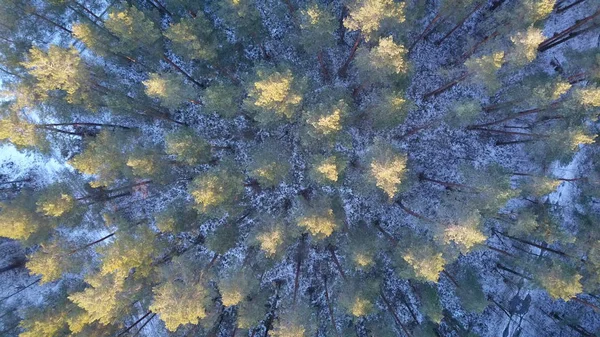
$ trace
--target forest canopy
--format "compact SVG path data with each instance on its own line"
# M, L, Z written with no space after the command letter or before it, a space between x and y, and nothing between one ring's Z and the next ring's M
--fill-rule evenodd
M389 336L598 336L600 331L600 152L598 145L600 101L600 2L591 0L151 0L122 1L88 0L0 0L0 335L29 337L158 336L384 337ZM8 153L13 150L34 161L25 168Z

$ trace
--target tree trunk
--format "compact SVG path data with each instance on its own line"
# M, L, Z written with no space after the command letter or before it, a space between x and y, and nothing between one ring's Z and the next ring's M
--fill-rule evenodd
M430 22L425 28L423 32L417 37L413 43L409 46L408 50L410 53L415 46L429 31L438 20L443 19L441 14L439 11L438 13Z
M474 127L469 129L469 130L482 131L486 132L503 134L510 135L529 136L534 138L545 138L550 136L548 135L542 134L526 133L510 131L500 130L482 128Z
M335 332L338 337L341 337L337 327L336 321L335 320L333 307L332 303L330 299L327 282L327 278L328 277L324 276L324 284L325 296L327 304L330 317L331 323Z
M320 50L317 56L323 78L326 82L329 82L330 80L330 76L324 61L323 58L323 52L324 51Z
M346 280L346 276L344 271L343 270L335 252L334 248L331 244L330 246L329 244L328 249L329 250L333 260L338 270L338 271L344 280Z
M568 28L558 33L556 33L551 37L542 42L538 47L538 52L542 52L548 49L548 47L558 40L562 39L570 33L574 31L579 27L592 20L599 16L600 16L600 9L591 15L580 20L577 20L575 24Z
M423 173L419 173L419 180L432 182L443 186L451 190L455 189L456 188L469 190L474 193L479 191L478 189L467 185L456 183L452 183L438 180L431 178L426 177Z
M561 251L560 251L547 247L541 245L524 239L521 239L493 229L492 231L493 233L497 233L503 236L513 240L541 249L543 251L545 250L554 253L558 255L570 257L569 255Z
M206 88L206 85L200 83L193 78L186 72L176 64L166 55L164 55L163 58L164 60L193 83L197 85L198 87L202 89Z
M24 267L27 261L26 257L24 256L18 258L8 265L4 267L0 268L0 274L19 268Z
M466 16L451 30L443 37L435 43L438 46L453 33L461 27L476 11L482 7L485 2L486 1L482 1Z
M152 313L152 311L148 311L147 313L137 320L131 325L128 327L122 332L117 336L119 337L124 335L127 333L135 326L139 323L145 318Z
M31 180L31 178L27 178L25 179L17 180L5 182L0 182L0 185L10 184L17 183L26 182L30 182Z
M454 277L449 274L446 270L442 270L442 272L441 273L449 279L455 286L455 287L460 288L460 286L456 280L455 281Z
M380 295L386 305L386 306L388 310L392 315L396 323L404 332L407 336L411 337L412 335L402 323L395 310L389 301L385 296L383 290L384 289L380 289Z
M400 199L399 198L396 202L397 205L403 210L409 214L421 220L423 220L427 222L436 222L410 209L404 205Z
M88 248L109 238L115 235L116 232L114 232L104 237L79 248L75 249L70 252L71 255L80 251Z
M20 293L37 283L41 281L41 277L39 278L26 286L25 286L19 290L1 299L0 298L0 303Z
M439 95L440 94L450 89L457 84L466 79L469 74L470 73L465 73L455 80L451 82L446 84L439 88L428 93L424 94L423 99L427 99L433 96Z
M156 313L153 313L151 317L145 322L144 323L139 329L132 337L135 337L139 335L142 330L156 315Z
M558 14L563 12L575 6L584 2L586 0L578 0L568 5L562 6L562 2L561 1L561 6L557 6L556 9L556 13Z
M361 40L361 34L359 33L358 35L347 59L340 69L338 71L338 76L345 77L349 66L354 57Z
M42 124L38 124L36 125L44 127L63 126L74 126L72 127L81 126L89 126L108 127L112 127L116 128L127 129L127 130L131 129L130 127L112 124L97 123L83 122L72 122L70 123L60 123Z

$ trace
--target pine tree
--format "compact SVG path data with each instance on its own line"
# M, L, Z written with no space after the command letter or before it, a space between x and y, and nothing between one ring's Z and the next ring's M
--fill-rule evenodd
M37 212L47 216L56 217L60 217L71 212L76 206L76 200L64 184L54 184L45 189L37 201Z
M292 118L297 112L299 106L302 101L302 81L295 78L291 70L287 69L279 71L262 67L259 67L256 71L256 79L248 89L248 97L244 102L246 107L256 113L254 118L261 124L266 125Z
M74 157L69 163L82 173L95 176L95 179L89 184L93 187L110 186L119 179L130 177L132 174L130 169L126 164L128 159L123 155L124 149L124 143L127 138L125 133L113 132L103 130L92 140L87 144L83 152Z
M304 229L314 237L318 239L323 239L329 237L339 226L339 224L334 207L330 201L326 200L319 200L319 202L305 207L301 214L297 217L296 222L299 227Z
M348 314L357 317L367 316L375 311L376 300L379 286L377 282L373 280L360 279L356 278L348 281L344 286L344 288L341 292L340 297L340 305L346 310Z
M210 293L202 283L186 283L172 279L153 289L154 295L154 301L149 310L157 313L164 322L166 327L170 331L176 331L180 325L191 324L198 324L200 321L208 316L208 308L210 305Z
M392 0L354 0L349 7L349 13L348 17L344 19L344 25L348 30L355 31L360 31L368 41L376 37L381 31L397 24L405 21L404 11L405 7L405 3L399 3Z
M90 99L90 87L91 75L82 60L78 51L74 48L65 49L51 44L47 52L34 47L30 50L28 60L22 64L37 81L38 95L41 95L42 99L48 99L48 91L59 90L64 91L68 102L76 104L87 104Z
M76 329L70 324L72 332L76 333L81 331L85 325L98 321L100 324L107 325L111 324L116 317L118 317L125 308L123 306L127 304L122 301L122 296L124 296L125 279L122 275L112 274L96 274L88 276L85 281L91 286L80 292L73 293L68 297L72 302L86 311L78 319L78 329Z
M119 41L114 48L116 52L129 53L135 51L136 49L151 48L156 41L160 39L160 32L153 21L143 12L134 6L127 6L121 10L116 10L110 13L104 25L114 36L118 37Z
M260 147L253 152L252 157L253 159L248 168L250 176L255 179L263 187L267 188L276 186L285 181L289 175L290 167L287 153L283 146L274 141L268 140L258 145Z
M148 96L159 99L162 105L167 108L174 109L187 102L193 102L195 97L194 92L190 86L186 86L182 77L173 73L167 73L163 74L151 73L149 75L149 79L143 82L146 88L145 91Z
M195 201L198 212L209 215L217 215L226 212L234 212L238 206L238 203L242 196L244 189L243 177L233 170L233 168L221 168L202 174L194 179L189 191Z
M242 102L242 94L240 88L230 85L220 83L218 84L213 84L204 91L202 95L202 101L204 105L202 111L209 113L216 113L225 118L232 118L240 114L240 109Z
M171 176L170 168L163 158L164 158L157 150L153 149L137 148L130 153L127 159L126 165L131 168L133 175L140 178L149 179L153 181L163 183L170 180Z
M139 277L145 277L149 276L152 270L152 258L155 253L156 245L155 235L149 228L141 228L135 232L125 233L118 231L114 241L108 246L97 248L98 252L103 256L102 261L101 274L106 275L113 274L117 277L126 277L133 268L135 271L135 275Z
M259 285L254 275L248 270L240 270L232 273L220 279L218 283L218 287L223 305L226 307L238 305L248 297L254 295Z
M311 178L319 185L326 185L340 183L342 180L343 173L347 166L346 160L340 154L336 154L328 156L317 155L312 158L312 165L309 173Z
M478 313L482 313L488 304L485 293L483 292L482 287L475 271L468 269L462 273L460 278L458 281L460 286L456 288L456 293L464 309L470 312Z
M209 234L206 240L206 247L210 250L214 252L219 255L223 255L236 246L239 238L240 233L239 228L237 223L228 222L224 224L217 227L214 232Z
M413 105L405 96L402 92L397 91L383 90L380 95L378 100L373 106L368 108L367 113L375 128L384 130L393 128L404 122L409 112Z
M543 287L553 299L560 299L567 301L574 297L583 291L582 285L580 282L582 275L578 274L572 266L561 262L554 262L550 263L534 263L535 267L533 268L533 274L535 281Z
M432 285L428 283L419 283L417 287L418 293L420 298L421 308L422 312L427 316L429 320L437 324L441 322L444 316L443 312L443 308L440 302L440 299L437 288Z
M406 156L400 154L390 146L378 141L371 150L371 159L370 164L369 179L374 181L375 185L383 191L391 201L400 190L400 185L406 172L406 166L407 160Z
M12 239L26 241L45 228L46 222L38 213L37 215L35 204L29 194L21 194L20 196L8 203L4 203L0 204L0 223L3 223L0 227L0 237L4 237Z
M324 6L314 1L313 1L300 12L300 40L303 47L308 53L313 55L322 53L324 49L335 46L334 32L337 28L337 21L333 15L329 6Z
M78 270L78 260L63 247L64 243L58 242L54 242L48 245L41 245L41 248L32 254L28 256L28 260L25 267L30 271L30 274L35 274L42 275L41 280L41 284L55 281L61 278L64 273Z
M526 31L517 33L510 38L514 45L514 51L508 57L512 62L518 66L522 66L533 61L537 55L537 49L540 43L544 41L544 37L540 28L529 27Z
M379 82L393 75L401 75L406 74L409 69L408 65L405 59L406 49L401 45L394 42L393 35L385 38L379 38L377 46L369 50L363 47L358 49L356 57L356 66L363 82Z
M172 25L165 31L164 36L173 43L173 49L176 54L181 55L192 60L213 61L217 56L217 51L218 41L214 30L211 23L200 13L193 19L184 18L177 23Z
M190 165L200 164L209 162L211 158L210 145L202 138L196 134L190 129L181 129L181 130L165 135L166 149L166 153L170 155L174 155L177 159Z
M492 54L486 55L476 58L471 58L466 61L465 64L471 77L471 81L478 83L482 83L490 94L495 93L500 88L501 84L497 75L497 71L502 67L505 58L505 54L503 51L499 51Z

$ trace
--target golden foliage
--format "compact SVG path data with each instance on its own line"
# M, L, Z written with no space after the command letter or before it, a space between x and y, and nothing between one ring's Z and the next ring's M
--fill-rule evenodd
M356 297L352 306L350 310L351 314L356 317L364 316L369 314L373 309L373 304L369 300L358 297Z
M314 237L321 239L325 238L331 235L337 227L337 224L334 213L332 209L327 209L323 212L318 212L318 213L301 217L298 220L298 226L302 227L309 231Z
M349 30L354 31L358 30L365 35L367 42L381 27L385 21L390 21L394 23L401 23L405 21L405 17L404 13L405 7L405 3L392 0L358 0L353 3L355 4L350 6L349 15L344 20L344 26Z
M471 249L473 247L484 242L487 238L483 233L478 230L475 226L467 224L455 225L447 227L444 231L443 239L446 244L448 244L452 241L459 245L461 252L464 254L468 253Z
M263 110L263 113L268 112L266 116L257 116L258 120L264 123L268 123L272 119L291 118L302 101L302 96L294 90L293 86L294 78L292 72L288 70L282 73L276 72L268 74L259 69L258 74L259 80L255 82L248 92L248 102L256 108ZM267 116L273 113L275 118Z
M537 49L540 43L542 43L545 39L541 29L533 27L529 27L526 32L520 32L510 38L514 45L515 45L515 49L513 57L514 60L517 65L524 65L532 61L536 58L537 54Z
M283 233L281 229L274 229L274 230L258 234L257 239L260 245L261 250L265 252L267 256L271 257L275 255L278 251L281 245L284 241Z
M444 266L446 262L441 253L434 252L429 246L423 249L411 249L402 256L407 263L411 265L417 277L427 281L436 282L438 281L440 272L444 270Z
M199 320L206 317L207 313L204 304L209 293L200 283L192 285L186 285L181 282L172 281L164 284L153 290L155 295L154 302L149 309L158 314L165 323L166 328L170 331L176 331L180 325L189 324L198 324Z
M583 276L576 273L569 273L567 272L559 266L554 266L549 269L545 269L545 273L539 276L538 280L543 287L544 287L553 299L562 299L567 301L583 291L583 288L580 282Z
M404 175L405 174L407 158L404 156L390 153L390 156L386 157L385 156L374 159L370 164L371 170L371 175L375 178L376 186L382 189L387 194L390 199L392 199L398 191Z

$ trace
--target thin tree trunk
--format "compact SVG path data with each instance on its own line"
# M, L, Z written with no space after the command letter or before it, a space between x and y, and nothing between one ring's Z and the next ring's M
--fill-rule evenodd
M293 298L293 302L294 306L296 304L297 294L299 286L299 282L303 257L304 243L305 238L304 234L300 240L300 242L298 248L296 265L295 274L294 287Z
M509 256L514 257L514 255L504 250L497 248L494 247L487 244L486 243L486 247L492 250L503 254Z
M186 72L176 64L168 57L164 54L163 59L178 71L183 75L189 80L198 86L198 87L202 89L206 88L206 85L204 85L200 83L193 78Z
M42 124L38 124L36 125L44 127L63 126L92 126L107 127L111 127L125 129L131 129L131 127L124 126L120 125L110 124L99 123L81 122L73 122L69 123L60 123Z
M1 299L0 298L0 303L20 293L37 283L41 281L41 277L21 289Z
M466 16L451 30L443 37L435 43L438 47L441 43L462 26L475 12L482 7L485 2L483 1L482 1Z
M490 122L487 123L471 125L467 126L467 130L486 127L502 123L508 121L512 120L547 110L547 108L533 108L516 113L504 118ZM554 107L558 104L554 103L550 107Z
M501 234L503 236L513 240L541 249L543 252L544 250L563 256L569 256L569 255L561 251L560 251L547 247L541 245L530 241L528 240L518 238L499 231L493 229L492 231L495 233Z
M455 188L471 190L469 191L473 192L478 192L478 189L467 185L442 181L427 177L422 173L419 174L419 179L422 180L432 182L443 186L449 189L455 189Z
M17 180L5 182L0 182L0 185L10 184L14 183L29 182L31 181L31 178L27 178L25 179Z
M34 125L35 128L38 129L54 132L59 133L78 136L82 138L84 134L82 133L66 131L55 128L50 127L46 127L38 125Z
M495 144L496 146L500 146L517 144L531 142L537 140L535 139L525 139L527 140L523 140L505 141L497 141Z
M457 288L460 288L460 286L456 280L455 280L453 276L449 274L446 270L442 270L442 272L441 273L447 277Z
M375 221L374 224L375 227L391 242L393 246L399 245L398 244L398 240L396 239L390 234L381 227L378 221Z
M333 307L332 303L330 299L327 282L327 278L328 277L324 276L324 284L325 296L327 304L330 317L331 323L335 332L338 337L341 337L337 327L336 321L335 320Z
M102 242L107 239L115 235L116 232L114 232L104 237L79 248L75 249L70 252L70 254L73 254L80 251L88 248L98 243Z
M387 307L389 312L391 313L394 319L394 320L407 336L411 337L412 336L410 332L408 330L402 323L395 310L389 301L385 296L383 290L384 289L380 289L380 295Z
M464 53L463 53L461 57L457 63L461 63L462 64L464 62L475 53L480 46L484 44L488 41L494 38L499 35L498 31L495 31L495 32L487 36L482 40L474 45L470 50Z
M329 250L333 260L338 270L338 271L344 280L346 279L346 277L345 272L344 272L338 259L333 246L329 244L328 249Z
M404 205L400 199L399 198L396 202L396 203L402 210L411 215L421 220L423 220L427 222L436 222L410 209Z
M468 130L482 131L486 132L504 134L511 135L528 136L536 138L542 138L549 137L549 135L542 134L526 133L510 131L500 130L491 129L479 128L474 127Z
M586 0L577 0L570 4L563 7L564 6L558 6L556 9L556 13L558 14L563 12L575 6L584 2Z
M523 274L505 266L500 263L498 263L497 262L496 267L502 270L506 271L510 273L521 277L530 280L532 280L533 279Z
M594 19L598 16L600 16L600 9L591 15L580 20L577 20L575 24L568 28L558 33L556 33L551 37L542 42L538 47L538 51L542 52L548 49L546 48L556 41L561 39L581 26L590 21Z
M320 50L317 56L323 78L326 82L329 82L330 80L330 76L324 61L323 58L323 52L324 51Z
M24 267L27 261L27 260L24 256L17 259L8 265L4 267L0 268L0 274L19 268Z
M426 26L424 30L415 40L408 48L409 52L413 49L418 42L424 37L438 20L442 19L442 15L439 11L438 13L427 26Z
M155 313L145 322L144 323L140 328L132 337L135 337L139 335L142 330L156 315L156 313Z
M550 44L546 45L540 52L546 51L550 49L566 42L576 37L589 31L597 28L600 27L600 23L598 23L586 28L581 29L581 30L569 33L566 37L560 39L555 41Z
M427 99L433 96L439 95L440 94L450 89L465 79L466 79L469 74L470 73L464 73L464 74L460 76L460 77L453 81L448 83L437 89L425 94L422 99Z
M57 23L52 20L47 18L44 16L39 14L33 10L29 10L27 9L21 8L24 12L30 14L47 22L70 34L74 33L73 32L62 25Z
M356 51L360 44L361 38L362 37L360 33L359 33L352 48L348 57L343 65L338 71L338 76L340 76L345 77L347 73L348 68L351 62L355 56Z
M574 297L570 299L572 299L572 300L582 304L586 306L591 307L595 312L599 312L600 311L600 307L597 306L589 302L579 298L575 297Z
M130 330L144 319L149 315L153 312L152 311L148 311L147 313L137 320L131 325L118 335L118 337L122 336L129 332Z

